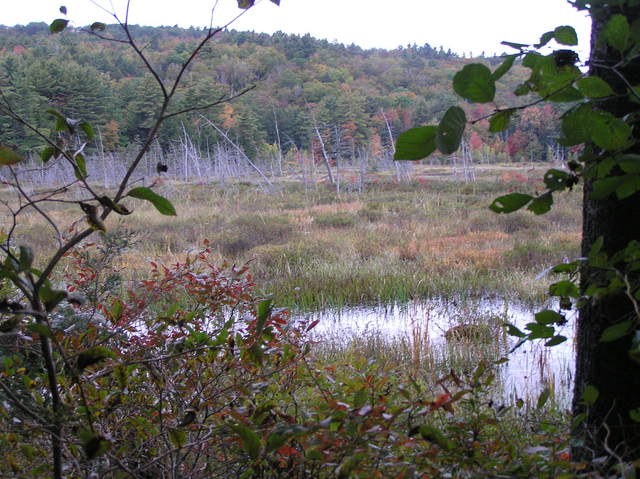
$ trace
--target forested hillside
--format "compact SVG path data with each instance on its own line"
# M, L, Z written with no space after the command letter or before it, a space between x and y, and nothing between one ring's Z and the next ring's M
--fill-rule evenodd
M369 50L279 32L273 35L231 31L223 33L205 49L182 84L175 110L204 104L255 85L254 89L229 104L206 111L193 111L166 121L157 140L164 150L187 143L203 152L221 143L236 142L250 158L259 158L280 152L305 151L319 156L324 154L329 160L350 159L364 151L373 155L391 151L392 138L408 128L437 120L457 100L449 87L452 76L467 60L441 47L411 45L391 51ZM0 27L0 83L14 110L44 132L52 126L46 109L53 108L72 118L87 120L99 130L99 151L115 151L133 144L146 135L155 115L160 94L157 84L132 50L117 42L106 42L80 29L69 29L60 35L51 36L45 23L33 23L26 26ZM558 151L552 105L526 108L508 131L490 137L480 123L467 138L468 149L479 161L541 161ZM172 79L203 32L175 27L131 27L133 33L162 79ZM42 142L27 128L0 116L0 141L27 153L36 152ZM514 105L520 100L507 94L525 77L517 68L504 83L504 91L498 94L497 105ZM488 105L465 105L469 118L479 118L493 110ZM118 36L117 28L108 26L103 35ZM497 65L498 58L474 59Z

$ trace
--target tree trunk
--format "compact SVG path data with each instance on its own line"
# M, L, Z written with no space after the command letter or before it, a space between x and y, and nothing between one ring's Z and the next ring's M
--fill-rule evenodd
M628 352L631 348L631 334L612 342L599 342L602 332L608 327L621 321L635 318L633 303L623 293L596 300L592 299L580 309L577 330L577 360L573 408L574 416L587 413L586 419L574 428L574 436L578 441L573 453L578 460L589 460L595 457L607 456L626 461L637 459L640 452L640 424L630 418L629 411L640 408L640 366L629 358ZM610 255L624 249L631 240L640 240L640 193L620 201L614 194L600 201L592 198L593 180L586 180L584 191L582 254L586 257L597 239L603 237L603 251ZM620 60L620 53L598 42L604 25L613 14L624 13L631 24L640 17L640 9L591 8L592 21L590 73L607 81L616 92L624 94L627 89L626 80L631 85L640 85L640 64L637 60L620 71L625 80L610 68ZM619 117L638 110L638 105L624 97L601 102L600 107ZM595 404L587 407L582 398L587 385L594 386L600 394ZM588 267L582 274L582 292L599 271ZM637 126L634 133L637 142L640 137Z

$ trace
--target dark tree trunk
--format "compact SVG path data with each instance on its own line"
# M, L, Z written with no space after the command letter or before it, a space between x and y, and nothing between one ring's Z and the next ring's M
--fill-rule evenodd
M578 441L574 453L577 459L589 460L595 457L609 456L619 460L634 460L640 456L640 424L632 420L628 414L631 410L640 408L640 366L629 358L628 352L631 348L631 334L612 342L604 343L599 341L603 331L608 327L620 321L635 318L633 303L623 293L592 301L580 309L577 331L577 360L573 408L574 416L588 412L587 419L575 428L574 436ZM620 201L614 195L602 200L592 199L592 180L586 180L584 192L582 253L587 256L594 242L601 236L604 241L602 250L610 255L625 248L631 240L640 240L640 193ZM640 18L640 8L620 9L592 7L592 50L590 62L590 73L604 79L619 93L625 93L628 87L625 81L634 86L640 84L640 62L636 61L616 73L612 68L621 58L620 53L598 41L605 24L613 14L623 13L631 23ZM604 101L600 107L619 117L638 111L640 107L626 98ZM582 396L586 385L594 386L599 392L599 397L595 404L587 408L583 405ZM595 269L587 269L582 276L582 292L598 273ZM634 133L636 140L640 139L640 125L636 125Z

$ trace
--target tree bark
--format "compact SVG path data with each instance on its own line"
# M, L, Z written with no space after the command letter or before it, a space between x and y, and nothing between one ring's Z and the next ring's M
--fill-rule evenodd
M640 366L629 358L628 352L631 348L632 334L612 342L599 342L605 328L621 321L636 318L633 304L624 292L592 300L580 308L577 329L577 357L573 409L574 417L587 413L586 419L574 428L574 436L577 440L573 455L579 460L588 460L603 456L626 461L637 459L640 452L640 424L630 418L629 411L640 408ZM599 200L592 198L593 180L587 179L584 190L582 254L586 257L597 239L603 237L602 251L610 256L626 247L631 240L640 240L640 193L620 201L615 195ZM640 8L591 7L590 13L592 18L590 74L600 77L609 83L616 93L625 94L629 85L640 85L640 62L636 61L616 72L613 67L621 59L621 54L601 41L603 28L613 14L622 13L627 17L630 24L640 18ZM638 105L624 96L602 102L599 107L619 117L638 111ZM595 404L587 407L582 398L587 385L594 386L600 394ZM582 293L600 272L594 268L587 267L582 273ZM636 141L640 140L637 125L634 134ZM634 146L635 152L640 152L640 147Z

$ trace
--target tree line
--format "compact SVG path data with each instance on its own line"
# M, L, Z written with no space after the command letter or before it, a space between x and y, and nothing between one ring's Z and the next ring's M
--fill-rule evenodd
M391 150L394 139L404 130L434 121L459 100L446 87L453 73L469 61L442 47L410 45L390 51L333 43L306 35L268 34L227 30L200 54L199 62L191 67L176 96L175 110L212 102L224 95L233 95L255 85L254 89L232 102L207 111L195 110L183 116L167 119L157 137L165 151L186 138L200 151L211 151L214 146L231 140L253 159L266 156L276 148L282 152L302 150L313 154L318 160L354 159L363 149L374 155ZM106 45L82 28L69 28L59 36L49 36L46 23L32 23L25 26L0 27L0 81L7 101L14 105L14 110L36 127L45 130L50 126L50 107L70 118L81 118L95 126L101 151L118 151L145 139L156 116L161 94L150 74L123 43L111 42ZM487 135L481 121L467 136L470 151L481 161L545 161L559 151L555 139L559 136L554 107L548 105L527 109L500 135ZM162 80L174 79L202 31L194 28L131 26L131 33L136 36ZM0 141L24 153L36 153L40 141L32 131L6 117L0 117ZM513 104L512 87L524 78L524 70L516 67L495 99L500 105ZM465 105L470 117L480 118L491 111L484 105ZM115 25L106 26L104 35L121 35ZM473 59L491 65L499 64L499 57Z

